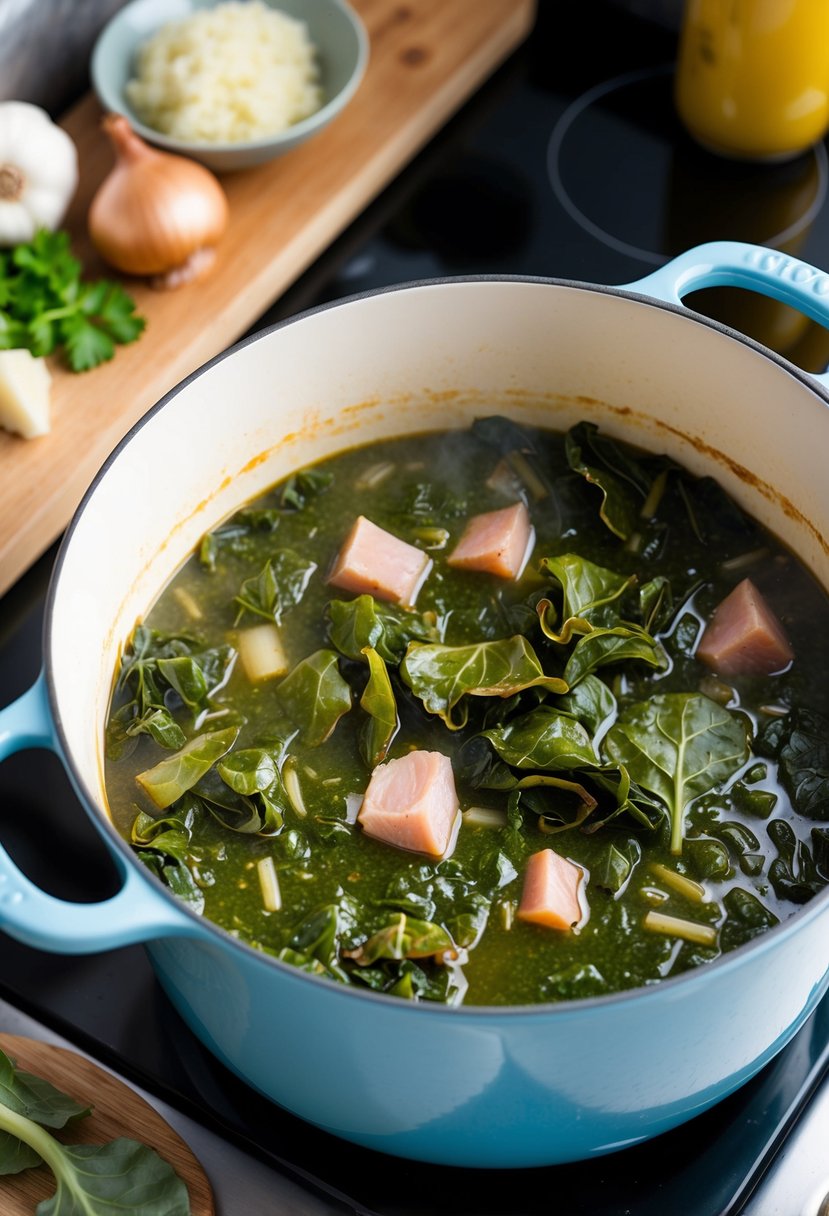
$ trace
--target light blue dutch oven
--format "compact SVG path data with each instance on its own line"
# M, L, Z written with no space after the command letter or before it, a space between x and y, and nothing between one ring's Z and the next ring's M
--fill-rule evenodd
M658 985L604 998L528 1007L451 1009L409 1003L311 977L249 948L184 908L135 858L108 821L102 779L102 743L110 688L122 643L203 532L293 468L372 437L461 425L485 409L561 430L587 415L611 433L671 455L696 472L710 472L762 522L773 528L829 588L829 399L826 376L809 376L751 340L688 311L680 301L690 291L717 284L749 287L829 325L829 277L772 249L720 242L693 249L645 279L624 288L529 278L480 277L418 283L360 296L295 318L223 354L176 388L145 417L109 458L77 511L60 550L48 595L42 675L27 693L0 714L0 758L25 747L52 748L61 758L80 799L110 848L124 882L118 894L103 903L77 905L57 900L35 887L0 849L0 927L25 943L54 952L85 953L145 942L163 989L194 1032L223 1063L274 1102L339 1136L402 1157L473 1167L533 1166L578 1160L651 1138L703 1111L747 1081L789 1041L815 1007L829 984L829 890L782 924L718 961ZM146 486L151 470L152 504L133 511Z

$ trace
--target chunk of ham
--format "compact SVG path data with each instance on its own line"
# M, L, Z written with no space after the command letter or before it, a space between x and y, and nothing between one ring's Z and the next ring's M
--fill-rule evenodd
M339 553L328 579L330 584L358 594L367 594L408 607L412 607L432 564L431 558L424 552L381 528L360 514L356 520Z
M696 657L721 676L766 675L782 670L792 661L794 654L780 623L754 584L747 577L735 587L715 609L704 631L696 651Z
M471 517L456 547L447 559L449 565L458 568L485 572L509 579L515 579L519 577L532 551L535 535L526 506L522 501L510 506Z
M526 866L522 894L516 916L523 921L559 930L569 930L583 918L584 912L579 897L579 890L583 877L582 868L548 848L531 855Z
M445 755L434 751L416 750L378 766L374 769L357 818L366 834L398 848L440 858L448 855L453 848L460 820L460 811L451 762Z

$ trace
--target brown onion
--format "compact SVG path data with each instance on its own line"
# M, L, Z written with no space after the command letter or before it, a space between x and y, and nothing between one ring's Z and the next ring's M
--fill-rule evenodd
M96 192L88 213L89 236L99 255L114 268L133 276L156 276L155 286L176 287L201 276L212 265L216 246L227 226L228 206L224 190L210 170L189 158L152 148L134 132L125 116L113 113L106 116L101 125L113 144L117 161Z

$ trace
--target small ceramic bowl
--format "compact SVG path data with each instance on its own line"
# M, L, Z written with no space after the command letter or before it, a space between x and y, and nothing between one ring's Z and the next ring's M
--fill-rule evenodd
M156 146L194 158L218 173L257 166L287 152L320 131L340 113L354 95L365 73L369 51L369 39L360 18L344 0L265 0L268 6L305 22L311 42L317 48L324 103L319 110L280 133L249 141L226 143L190 142L174 138L143 124L126 98L125 86L133 74L137 48L168 22L184 19L199 9L214 7L220 0L132 0L112 17L102 30L93 49L90 65L91 83L99 101L106 111L124 114L141 137Z

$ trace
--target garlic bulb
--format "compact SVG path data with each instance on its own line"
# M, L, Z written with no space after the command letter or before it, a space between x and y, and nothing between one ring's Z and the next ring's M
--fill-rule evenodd
M154 149L135 133L124 115L108 114L102 124L116 151L116 164L94 195L88 214L89 235L101 258L123 273L141 276L154 276L153 285L172 288L202 276L212 263L216 246L226 227L229 209L224 191L211 171L189 158Z
M39 228L56 229L63 218L78 183L77 150L71 137L56 124L42 108L26 102L0 101L0 246L9 246L30 241Z

